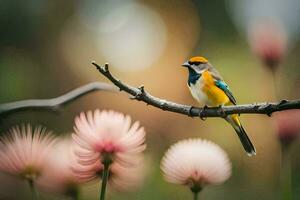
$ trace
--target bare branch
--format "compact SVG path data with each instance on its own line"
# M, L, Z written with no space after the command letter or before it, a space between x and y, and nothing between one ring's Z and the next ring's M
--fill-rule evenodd
M49 99L36 99L24 100L13 102L8 103L0 104L0 116L15 112L27 110L44 110L57 111L63 106L75 100L84 95L98 90L109 91L117 91L116 87L110 84L98 82L93 82L80 87L58 97Z
M231 106L215 107L200 108L176 103L155 97L153 96L145 90L144 85L137 88L124 83L123 83L112 75L109 70L108 64L105 64L105 67L99 66L97 63L93 62L92 63L98 70L102 74L112 82L116 86L121 90L131 95L131 99L145 102L145 103L164 110L168 111L182 114L187 115L193 117L199 117L203 118L210 117L225 117L231 114L263 114L270 115L274 112L291 109L300 109L300 100L293 100L289 101L287 100L283 100L278 103L261 103Z

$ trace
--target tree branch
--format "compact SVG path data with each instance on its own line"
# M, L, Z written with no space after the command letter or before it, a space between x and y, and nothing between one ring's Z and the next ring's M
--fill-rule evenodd
M182 114L187 115L191 117L199 117L203 118L210 117L225 117L231 114L244 114L248 113L259 114L265 114L270 116L274 112L291 109L300 109L300 100L293 100L289 101L287 100L283 100L278 103L261 103L240 105L230 106L200 108L176 103L155 97L146 91L143 85L137 88L121 82L120 80L116 78L110 73L109 68L107 64L103 67L94 62L92 62L99 72L112 82L114 85L118 87L120 91L124 91L131 95L130 99L134 99L138 101L142 101L149 105L168 111Z
M36 99L24 100L13 102L8 103L0 104L0 116L8 114L15 112L27 110L44 110L57 111L63 106L75 100L84 95L98 90L111 91L117 91L116 87L110 84L98 82L93 82L80 87L58 97L49 99Z

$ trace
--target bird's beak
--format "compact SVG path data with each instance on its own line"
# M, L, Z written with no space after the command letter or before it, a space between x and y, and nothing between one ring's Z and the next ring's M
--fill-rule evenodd
M190 67L190 63L189 65L188 61L187 61L181 65L184 67Z

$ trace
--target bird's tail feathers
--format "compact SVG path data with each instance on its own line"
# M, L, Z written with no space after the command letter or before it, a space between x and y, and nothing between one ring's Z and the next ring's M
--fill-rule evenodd
M235 130L245 150L249 156L251 156L256 155L256 151L255 148L252 143L240 122L237 115L231 115L233 116L228 116L226 119L232 126Z

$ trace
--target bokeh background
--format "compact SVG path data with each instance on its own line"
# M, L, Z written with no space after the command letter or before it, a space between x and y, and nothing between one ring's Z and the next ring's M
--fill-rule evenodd
M197 106L186 86L187 70L179 66L190 56L203 55L218 69L231 88L239 104L299 98L300 71L299 66L300 61L299 28L300 6L297 0L279 1L265 0L261 1L179 0L93 0L87 1L71 0L67 1L53 0L0 0L0 103L33 98L48 98L55 97L84 84L96 81L108 81L90 64L93 59L99 64L110 63L112 73L124 81L135 86L144 85L147 91L155 96L179 103ZM85 96L67 106L59 113L36 111L28 111L11 114L0 119L0 130L2 135L13 125L27 122L44 125L58 134L72 134L74 117L80 112L96 109L111 109L131 115L134 120L139 120L147 132L147 148L146 152L147 176L143 185L133 192L121 193L109 190L107 199L191 199L191 195L187 188L166 183L161 176L160 161L166 149L172 144L181 139L196 137L206 138L220 145L228 154L233 166L233 175L224 185L205 188L201 195L201 199L279 199L280 146L276 133L276 122L267 116L251 114L241 116L244 126L257 149L257 156L249 158L244 152L233 130L224 120L215 118L204 121L160 110L140 102L130 100L125 92L114 94L100 91ZM276 74L276 91L271 73L251 50L248 37L249 27L267 16L282 26L288 42L286 53ZM30 199L29 187L23 182L4 174L0 174L0 199ZM294 199L300 198L300 148L300 144L296 141L292 147L292 162ZM87 184L81 188L81 199L97 199L99 184ZM55 195L43 194L43 199L59 199Z

